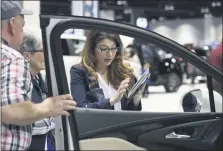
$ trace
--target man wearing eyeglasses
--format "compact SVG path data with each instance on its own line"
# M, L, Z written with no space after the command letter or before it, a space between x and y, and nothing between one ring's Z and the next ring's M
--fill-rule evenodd
M32 91L31 100L34 103L40 103L45 99L47 98L48 94L48 92L46 84L44 81L40 72L41 70L45 70L45 67L43 49L42 40L31 32L32 31L28 31L24 32L23 42L21 46L20 51L23 55L25 59L29 62L30 66L29 70L30 70L33 87ZM32 139L31 144L29 148L29 150L55 150L55 143L53 133L54 128L55 130L55 125L52 121L52 117L48 117L50 118L45 118L35 122L34 127L32 133Z

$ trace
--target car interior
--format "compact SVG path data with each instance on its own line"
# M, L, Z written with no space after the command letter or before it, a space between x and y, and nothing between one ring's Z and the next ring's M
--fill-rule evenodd
M164 99L160 97L164 92L152 92L157 94L155 98L149 96L148 100L142 99L142 103L145 107L141 112L137 111L116 111L100 109L79 108L68 117L58 117L54 119L57 126L55 131L56 141L56 148L59 150L147 150L151 151L156 150L171 150L178 151L185 150L189 151L202 150L223 150L222 140L223 142L222 128L223 124L222 105L222 96L214 91L210 83L213 77L222 84L222 73L203 59L179 44L167 38L150 31L132 25L101 19L72 16L61 16L41 15L40 20L43 42L46 67L45 75L47 80L48 89L51 96L62 94L70 93L70 76L69 72L72 65L80 62L80 55L70 54L70 49L73 49L66 39L61 39L61 35L68 29L80 29L87 31L96 29L100 31L109 32L127 36L133 38L138 38L144 43L152 43L169 52L173 53L173 55L179 57L192 64L197 68L205 73L208 78L207 89L192 88L183 90L182 93L173 100L175 93L168 93L169 98ZM196 111L191 111L187 112L184 110L185 98L189 95L193 95L195 100L195 104L189 102L189 106L192 106ZM130 65L134 66L139 65L129 58ZM174 102L174 106L169 106L168 100ZM80 42L73 42L77 44ZM188 105L187 99L186 104Z

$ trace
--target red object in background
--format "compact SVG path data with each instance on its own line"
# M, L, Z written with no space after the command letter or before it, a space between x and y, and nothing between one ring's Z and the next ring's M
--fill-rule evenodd
M222 66L222 43L220 43L218 47L211 52L209 58L209 62L216 67L222 72L223 71ZM219 93L219 94L223 95L222 86L221 84L214 79L213 80L213 89Z
M212 50L212 52L210 54L209 58L209 62L216 67L221 71L223 71L222 62L222 43L220 43L216 49Z

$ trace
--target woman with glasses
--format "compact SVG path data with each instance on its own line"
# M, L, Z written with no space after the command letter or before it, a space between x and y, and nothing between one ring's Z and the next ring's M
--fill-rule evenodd
M71 79L70 87L73 98L77 103L77 107L91 108L102 109L125 110L141 110L141 95L144 90L140 90L132 99L127 99L125 93L127 91L133 86L136 81L136 79L133 74L133 70L128 64L124 64L122 43L120 38L118 35L102 32L91 31L87 38L84 49L83 48L81 63L76 65L72 66L70 71Z

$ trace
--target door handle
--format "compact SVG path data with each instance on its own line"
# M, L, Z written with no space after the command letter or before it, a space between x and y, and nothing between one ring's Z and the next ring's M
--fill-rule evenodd
M169 133L167 136L166 134L166 138L174 138L181 139L186 138L190 138L190 135L185 135L177 134L174 132Z

